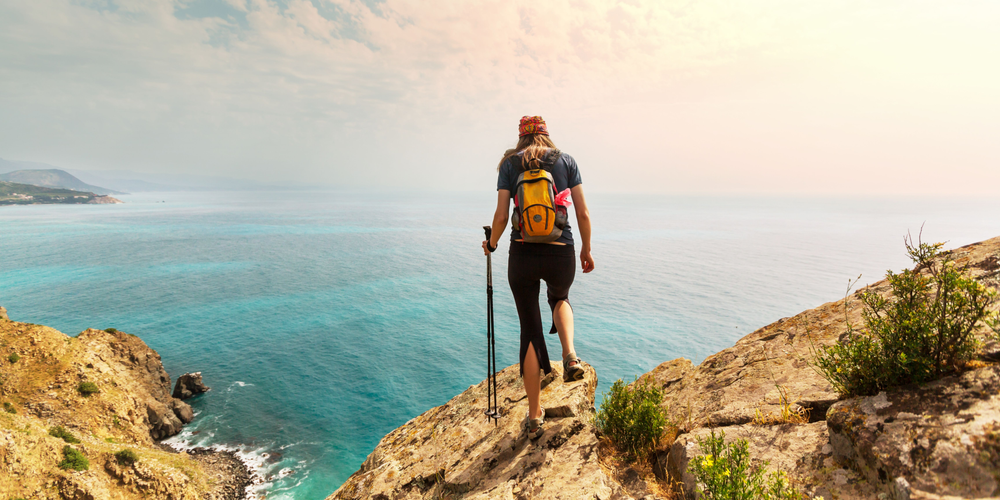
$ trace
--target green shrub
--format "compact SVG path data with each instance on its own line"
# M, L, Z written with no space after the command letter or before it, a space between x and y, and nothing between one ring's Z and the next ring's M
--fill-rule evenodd
M765 479L764 472L768 462L764 462L756 467L751 467L748 440L740 439L726 445L724 430L717 435L713 429L710 436L697 440L702 454L690 460L688 469L695 477L701 494L700 498L712 500L798 500L804 497L794 490L783 473L771 473Z
M61 439L67 443L79 443L80 441L67 430L61 426L57 426L49 429L48 434Z
M78 386L78 391L81 395L85 396L89 396L92 394L100 392L96 384L92 382L81 382Z
M119 465L126 466L130 466L134 464L139 459L138 454L134 451L130 449L124 449L119 451L114 454L116 460Z
M17 363L17 362L21 357L16 353L11 353L8 357L9 362L12 364Z
M68 445L65 445L63 449L64 460L59 463L58 467L62 469L71 469L79 471L89 470L89 460L80 451L75 449Z
M4 411L11 414L16 414L17 412L16 408L9 402L4 402L3 405Z
M663 398L662 390L646 381L636 381L630 389L620 378L613 385L609 393L604 393L601 406L595 418L595 423L599 431L610 438L618 450L627 454L629 458L636 459L646 455L654 448L667 425L666 411L660 406Z
M109 333L113 334L118 332L118 330L114 328L106 328L104 331L108 333Z
M993 314L989 308L997 301L998 293L970 277L939 251L943 244L914 243L909 236L905 240L907 253L916 266L913 270L886 273L892 296L886 297L867 289L859 293L864 307L863 314L864 328L860 333L849 325L847 338L841 343L818 349L815 358L815 365L841 396L872 395L886 388L912 383L924 383L959 369L972 359L979 345L975 335L981 324L989 324Z

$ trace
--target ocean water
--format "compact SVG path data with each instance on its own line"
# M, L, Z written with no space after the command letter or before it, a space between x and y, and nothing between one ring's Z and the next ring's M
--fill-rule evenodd
M262 476L255 493L270 498L323 499L353 473L385 433L485 378L485 257L481 254L482 225L491 221L493 194L405 194L326 192L202 192L198 193L146 193L122 197L128 204L107 206L21 206L0 208L0 301L14 319L49 325L72 335L88 327L115 328L136 334L160 353L170 375L199 370L213 390L192 400L198 418L170 443L179 446L217 446L237 450ZM1000 235L998 199L681 197L591 194L596 271L578 275L571 294L576 317L577 353L598 370L600 394L617 378L631 379L672 358L687 357L697 363L756 328L843 296L848 280L862 275L861 284L877 281L888 270L907 266L902 237L924 225L924 241L947 241L950 248ZM517 362L517 318L506 281L506 243L494 261L498 366Z

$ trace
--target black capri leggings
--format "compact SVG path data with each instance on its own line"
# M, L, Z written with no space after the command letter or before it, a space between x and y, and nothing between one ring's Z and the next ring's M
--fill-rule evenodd
M523 377L523 366L529 344L533 345L538 358L539 365L546 374L552 372L543 334L542 319L538 300L541 279L546 282L548 301L551 311L560 300L566 300L568 305L568 295L575 276L575 254L573 245L555 245L551 244L511 242L508 267L508 280L515 302L520 322L520 372ZM554 323L551 332L555 332Z

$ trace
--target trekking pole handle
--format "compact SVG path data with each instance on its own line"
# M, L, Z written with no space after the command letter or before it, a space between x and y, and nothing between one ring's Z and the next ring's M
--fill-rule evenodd
M491 253L495 251L496 247L491 245L491 238L492 230L491 226L483 226L485 234L487 250Z

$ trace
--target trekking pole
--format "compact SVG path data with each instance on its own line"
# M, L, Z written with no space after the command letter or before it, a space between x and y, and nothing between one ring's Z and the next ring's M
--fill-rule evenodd
M500 417L497 406L496 368L495 355L495 327L493 311L493 298L491 253L487 253L487 381L487 403L488 407L485 413L489 419L493 419L496 426L498 426L497 419ZM484 226L487 243L491 240L491 226Z

